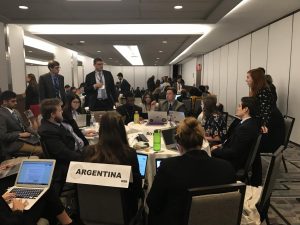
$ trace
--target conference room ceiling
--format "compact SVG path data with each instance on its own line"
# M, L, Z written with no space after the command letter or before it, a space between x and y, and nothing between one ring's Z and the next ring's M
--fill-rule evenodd
M106 1L83 1L49 0L45 1L37 0L1 0L1 4L6 6L0 8L0 20L8 23L25 24L151 24L162 24L175 23L186 24L190 23L205 24L214 24L238 4L242 0L130 0L114 1L110 2ZM110 65L131 65L128 61L114 49L113 44L134 45L138 45L144 64L148 66L159 65L166 65L179 54L202 35L80 35L80 30L78 30L78 35L37 35L45 39L76 51L80 54L86 55L92 57L100 56ZM30 8L27 10L19 10L18 5L25 5ZM179 10L174 10L174 5L183 5L183 9ZM37 51L34 56L45 60L43 53L39 56ZM162 41L167 41L167 44L163 44ZM84 44L79 42L83 40Z

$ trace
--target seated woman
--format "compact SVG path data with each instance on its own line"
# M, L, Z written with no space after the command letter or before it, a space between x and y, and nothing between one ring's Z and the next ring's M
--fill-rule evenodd
M126 212L126 217L130 221L136 214L138 207L138 200L142 192L142 185L141 178L137 156L135 150L129 147L129 145L125 128L121 115L115 112L108 112L102 116L99 131L99 140L97 144L89 147L83 160L87 162L112 164L129 165L132 167L133 183L129 183L129 188L124 191L125 205Z
M187 198L185 194L187 189L192 188L235 183L235 173L234 169L230 163L223 160L209 157L207 153L201 149L204 137L204 131L200 123L194 117L187 117L179 125L177 129L176 139L178 144L180 156L173 157L164 159L159 167L150 191L147 198L147 204L149 208L149 225L164 225L168 224L177 225L184 225L184 215L186 208L185 202Z
M221 143L224 139L226 135L227 129L227 124L226 124L221 112L218 109L216 96L208 96L204 98L203 103L203 110L201 114L199 115L198 119L201 120L201 123L204 128L205 132L205 136L208 141L212 144Z
M62 122L65 122L71 125L75 134L84 142L84 146L90 145L89 144L89 143L83 134L80 130L76 122L76 117L82 112L81 109L81 102L80 98L76 95L68 95L66 96L67 100L66 103L63 109L63 115L64 121Z
M142 113L146 113L150 111L155 111L156 104L156 100L155 102L154 98L150 92L146 92L143 97L142 100Z

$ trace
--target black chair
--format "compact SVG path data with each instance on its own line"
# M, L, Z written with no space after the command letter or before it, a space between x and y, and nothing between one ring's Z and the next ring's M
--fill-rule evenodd
M227 126L228 116L228 112L222 112L222 116Z
M215 186L190 189L188 189L187 209L185 215L185 225L196 225L200 224L211 225L240 225L243 207L244 198L245 194L246 186L244 183L236 183L232 184L223 185Z
M80 213L80 217L83 223L87 225L125 225L127 220L124 206L124 198L122 192L119 188L108 187L92 185L78 184L77 186L79 209Z
M246 162L244 168L237 171L236 176L237 174L237 179L246 183L247 184L251 181L252 171L252 166L257 154L261 139L262 135L263 134L259 134L256 140L253 144L250 151Z
M192 111L192 99L190 98L186 99L183 99L182 102L185 106L186 110L185 114L188 116L190 116Z
M260 201L257 205L257 208L260 214L262 223L265 219L268 225L269 225L268 211L270 204L270 200L277 176L278 176L280 167L280 164L282 160L283 154L285 148L282 144L273 154L269 154L271 157L271 159L267 170L265 182L264 183Z
M196 98L195 101L194 105L194 109L193 112L195 117L199 117L197 116L202 112L202 108L201 104L202 102L202 98Z
M291 133L292 133L293 126L295 121L295 118L291 117L286 115L285 117L284 115L285 132L285 136L283 146L284 144L284 150L286 150L288 146L289 141ZM282 159L286 174L288 171L285 160L284 155L282 155Z

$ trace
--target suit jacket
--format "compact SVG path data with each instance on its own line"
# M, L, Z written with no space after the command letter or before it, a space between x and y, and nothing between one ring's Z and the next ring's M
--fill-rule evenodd
M226 184L235 183L235 172L232 166L224 160L209 157L205 151L199 150L192 150L181 156L168 158L163 160L159 168L147 198L147 202L149 209L149 225L164 225L168 224L176 225L180 225L184 224L183 220L183 216L186 209L186 190L192 188Z
M40 100L42 101L43 99L52 98L56 98L55 88L54 87L51 75L50 72L39 77L39 88ZM58 74L59 80L59 90L61 99L65 104L66 97L64 87L64 78L63 76Z
M66 129L48 121L43 119L41 122L41 126L39 127L38 132L46 148L50 158L56 159L56 165L54 173L54 180L58 182L65 181L66 175L68 170L69 162L72 161L77 161L81 159L81 154L75 151L75 140L71 133Z
M24 132L23 128L21 127L19 122L13 117L9 110L3 107L0 107L0 142L1 140L3 147L2 145L3 152L7 154L7 153L11 154L16 152L21 148L24 143L24 142L18 140L19 136L19 132L20 133ZM22 117L19 112L15 110L20 120L24 127L26 132L34 133L32 129L24 124Z
M120 84L121 93L125 94L129 92L130 92L130 88L131 86L127 80L125 79L124 78Z
M236 126L231 135L224 143L221 148L215 149L217 150L212 151L212 156L224 159L232 163L236 170L242 169L247 159L252 146L255 142L259 132L258 122L255 119L251 118L244 121L243 123Z
M95 71L93 71L86 76L85 84L85 88L84 89L87 96L88 102L90 109L93 109L96 103L98 92L96 89L94 89L93 85L96 84ZM103 70L103 73L105 81L105 88L109 99L112 103L112 104L116 102L117 100L116 92L115 87L114 80L112 75L110 71Z
M175 100L173 105L172 106L172 110L170 111L175 111L184 112L185 114L186 110L185 105L182 103L176 100ZM169 105L168 101L166 100L164 101L159 103L158 111L168 111Z

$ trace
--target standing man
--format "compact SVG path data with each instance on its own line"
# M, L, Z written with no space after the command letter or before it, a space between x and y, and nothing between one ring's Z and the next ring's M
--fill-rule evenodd
M100 58L94 58L94 64L95 70L87 75L86 76L85 84L86 84L84 89L87 96L89 106L90 110L95 111L108 111L113 109L114 104L117 100L115 86L113 77L110 71L103 70L104 61Z
M65 98L66 96L64 86L64 78L63 76L59 74L60 66L59 62L52 60L48 63L48 65L49 73L40 76L39 80L39 84L40 100L51 98L57 98L61 99L64 104L65 102Z
M123 74L122 73L118 73L117 76L119 80L120 84L119 92L123 94L128 94L126 93L130 92L130 90L131 86L127 80L123 78Z

